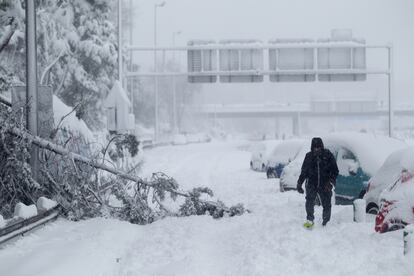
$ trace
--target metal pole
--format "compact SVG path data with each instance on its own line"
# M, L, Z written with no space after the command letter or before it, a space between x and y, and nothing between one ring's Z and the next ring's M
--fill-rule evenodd
M133 7L132 0L129 0L129 18L130 22L129 33L129 42L131 46L133 43ZM132 109L132 113L134 114L134 79L132 78L129 79L130 83L130 97ZM129 64L129 71L133 71L133 53L134 52L130 51Z
M178 133L177 114L176 92L176 76L172 76L172 80L173 98L173 133L176 134ZM178 32L173 32L173 37L172 41L173 43L173 47L175 47L175 36L180 34L182 32L180 31L176 31ZM173 65L174 67L176 62L175 57L175 50L173 53Z
M38 135L38 109L37 64L36 28L36 9L35 0L27 0L25 12L26 18L26 90L27 111L26 114L27 128L30 134L34 136ZM39 166L38 151L37 147L33 146L31 148L31 157L30 161L32 170L32 175L34 179L38 179Z
M159 129L158 102L159 98L158 93L158 77L156 73L154 80L155 100L155 123L154 140L158 140L159 133ZM162 7L167 3L164 1L162 2L154 5L154 72L157 73L157 49L156 51L157 45L157 9L158 7Z
M155 107L155 119L154 134L154 138L157 142L158 138L158 77L156 76L154 77ZM158 4L154 5L154 48L158 47L157 46L157 25L156 27L157 19L157 5ZM157 73L157 52L158 51L154 50L154 72Z
M123 78L122 80L123 75L122 52L122 0L118 0L118 79L121 85L122 88L123 86Z
M389 124L388 129L390 138L391 137L393 137L393 119L394 115L393 112L393 93L392 95L393 89L393 78L394 80L393 71L393 46L389 44L388 51L388 55L389 59L388 63L389 67L388 80L388 90L389 110Z
M177 118L177 111L176 94L176 77L174 76L172 77L173 99L173 130L174 134L176 134L178 133Z

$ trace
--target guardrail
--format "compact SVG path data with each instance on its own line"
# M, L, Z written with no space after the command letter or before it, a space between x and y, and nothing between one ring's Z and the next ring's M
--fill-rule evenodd
M49 222L56 220L59 215L60 211L60 205L53 208L35 216L27 219L20 219L22 218L13 219L9 222L8 222L6 226L0 229L0 245L16 237L24 234Z
M5 106L11 107L12 105L11 100L1 95L0 96L0 104L7 105Z

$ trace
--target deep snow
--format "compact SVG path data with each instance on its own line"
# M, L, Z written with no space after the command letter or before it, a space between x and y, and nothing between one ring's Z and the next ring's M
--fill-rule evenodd
M0 252L0 274L9 276L28 275L56 276L63 275L255 275L414 275L414 254L403 256L402 230L381 235L374 232L373 218L369 217L366 223L352 223L352 206L334 206L332 222L325 229L320 226L321 209L316 209L317 224L312 231L303 229L302 224L305 217L304 196L293 192L280 193L277 180L267 179L264 173L255 172L249 169L250 153L241 149L248 148L241 142L162 147L154 149L146 153L143 175L149 175L154 171L164 171L177 179L183 189L204 185L211 187L219 198L229 205L242 201L252 213L237 217L215 220L208 216L180 218L168 218L143 227L111 219L95 219L78 222L70 222L62 219L7 245Z

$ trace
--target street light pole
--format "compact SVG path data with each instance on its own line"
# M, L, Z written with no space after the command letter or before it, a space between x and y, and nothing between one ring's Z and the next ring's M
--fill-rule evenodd
M172 80L173 96L173 130L174 134L177 134L178 132L177 117L177 112L176 93L176 77L174 76L172 76ZM175 39L176 35L180 35L181 33L181 31L175 31L177 32L173 32L172 39L173 47L175 47ZM175 52L173 52L173 66L175 66Z
M134 27L133 20L133 7L132 0L129 0L129 25L130 23L129 30L129 44L133 46L133 25ZM132 112L134 115L134 92L135 94L134 88L135 90L134 83L134 78L129 78L126 85L128 86L128 81L129 83L130 95L130 99L132 108ZM130 51L129 60L129 71L133 71L133 53L134 52Z
M162 2L154 5L154 67L154 72L157 73L157 50L155 50L157 46L157 8L165 6L166 2L164 1ZM159 129L158 98L158 78L156 75L154 78L155 102L155 123L154 136L155 140L158 140L159 133Z
M388 131L389 137L393 137L393 129L394 125L393 123L394 119L393 100L393 84L394 78L393 73L394 75L393 68L393 46L390 44L388 48L388 67L389 71L388 76L388 100L389 104L388 108L389 108L388 112L389 117L388 122Z
M122 48L122 0L118 0L118 79L121 85L122 88L123 86L123 82L122 77L123 73Z
M26 79L26 116L27 128L30 134L34 136L38 136L38 103L37 70L37 58L36 35L36 0L27 0L26 3L25 15L26 23ZM33 178L37 180L39 171L38 154L38 150L33 144L31 147L31 156L30 160Z

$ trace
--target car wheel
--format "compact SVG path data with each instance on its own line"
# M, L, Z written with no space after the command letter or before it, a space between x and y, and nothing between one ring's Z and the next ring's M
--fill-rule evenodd
M395 221L390 223L391 224L388 229L388 231L394 231L399 230L405 228L406 224L401 221Z
M275 171L269 168L266 172L267 177L268 179L271 178L276 178L276 173L274 172Z
M366 213L371 214L377 215L375 214L377 214L379 210L378 206L374 203L369 203L366 209Z
M253 169L253 163L254 162L250 161L250 168Z

